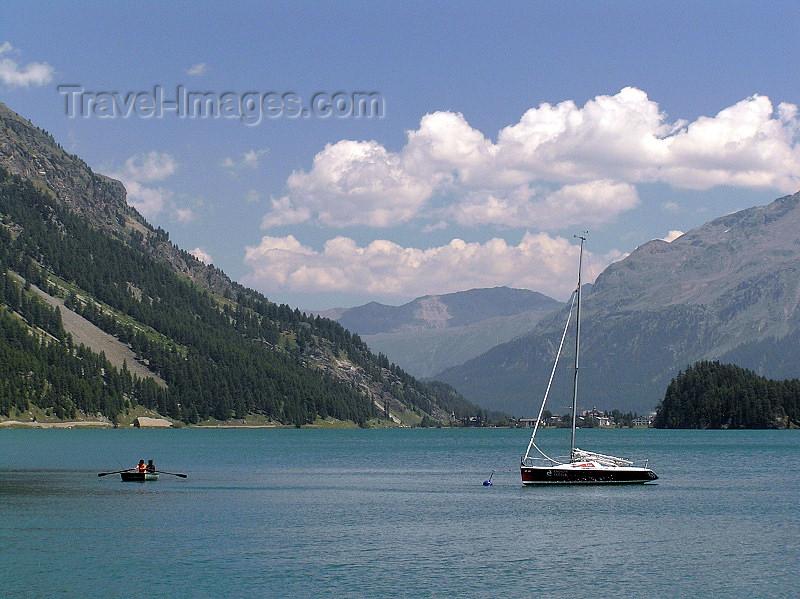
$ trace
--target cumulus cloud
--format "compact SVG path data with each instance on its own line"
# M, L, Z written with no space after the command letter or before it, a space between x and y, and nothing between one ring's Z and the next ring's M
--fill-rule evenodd
M161 188L154 188L145 186L135 181L123 181L122 181L127 191L127 197L128 203L134 207L141 214L146 218L153 218L163 211L171 201L173 195L171 191Z
M193 256L205 264L209 265L213 263L212 257L205 251L198 247L188 252Z
M320 252L301 244L294 236L278 237L264 236L259 245L246 248L245 263L252 269L244 281L260 289L300 292L334 292L357 293L386 298L406 298L433 293L444 293L480 287L508 286L532 289L546 289L557 297L567 296L575 285L575 268L579 247L562 237L552 237L545 233L534 234L526 232L518 245L511 245L498 237L479 244L456 239L445 245L424 249L405 247L386 240L376 240L363 247L348 237L338 237L328 240ZM603 267L622 256L617 251L606 256L590 255L594 267Z
M796 191L800 185L800 124L795 105L781 103L775 111L769 97L755 95L719 112L714 118L701 117L666 140L672 160L663 166L659 175L661 180L676 186L697 189L707 189L716 185L774 188L786 192Z
M671 230L666 237L662 238L662 240L669 242L671 242L678 238L684 234L682 231L676 230Z
M594 226L613 220L619 214L636 206L639 201L637 190L633 185L606 180L599 180L585 183L566 185L552 192L538 192L528 187L511 190L506 197L497 197L493 194L486 195L479 193L470 194L450 211L459 224L476 225L492 224L510 227L536 227L543 230L555 230L573 225Z
M284 225L299 224L308 221L311 217L311 212L306 208L293 208L288 197L283 198L270 200L272 210L264 216L261 223L261 227L265 229L275 226Z
M30 86L42 86L51 82L54 74L54 68L47 63L42 63L32 62L22 66L15 60L5 55L12 54L19 54L18 50L12 46L10 42L6 41L0 46L0 79L8 88L26 88Z
M160 153L156 151L151 151L147 153L131 157L126 160L121 176L133 180L145 183L160 181L175 173L177 169L177 163L171 155L167 153Z
M133 156L127 159L121 170L107 173L110 177L120 180L126 188L128 203L135 207L145 218L152 218L156 216L172 204L173 193L169 190L159 186L149 185L164 180L176 172L178 164L170 154L152 151L147 153ZM178 209L175 216L182 222L193 216L190 210L182 212Z
M417 130L409 131L406 145L394 153L377 142L344 140L328 145L314 157L310 170L293 172L287 181L287 193L274 203L261 224L265 227L301 222L300 218L332 227L358 226L391 227L425 216L448 217L462 224L526 227L554 231L577 221L592 225L611 221L639 203L636 184L660 182L679 188L706 189L718 185L773 188L788 193L800 188L800 123L796 106L784 103L774 108L768 97L753 95L711 117L703 116L692 122L680 119L671 121L643 91L629 86L613 96L598 96L581 107L569 100L555 105L545 103L526 112L517 123L503 128L494 142L470 125L461 113L441 112L424 115ZM443 214L431 209L433 205L446 204Z
M405 168L399 155L390 152L376 142L341 141L326 146L315 158L310 172L296 171L291 174L287 183L289 194L272 203L272 211L264 219L264 226L298 223L298 215L305 215L305 220L316 219L325 226L340 227L355 225L367 225L377 227L395 226L415 217L434 188L430 182Z

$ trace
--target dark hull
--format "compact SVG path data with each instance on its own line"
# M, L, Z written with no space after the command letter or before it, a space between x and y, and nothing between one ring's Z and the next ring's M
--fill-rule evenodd
M129 482L137 482L154 481L158 480L158 474L135 472L122 472L121 475L122 481Z
M657 480L658 476L651 470L644 468L582 468L560 467L528 467L522 466L521 471L522 482L526 485L565 484L641 484Z

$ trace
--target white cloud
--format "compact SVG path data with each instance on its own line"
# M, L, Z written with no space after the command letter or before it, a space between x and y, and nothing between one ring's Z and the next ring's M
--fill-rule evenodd
M272 198L270 202L273 209L263 217L261 224L261 228L265 229L281 225L299 224L308 221L311 217L311 212L306 208L293 208L288 197L277 199Z
M196 63L186 70L186 73L191 76L199 76L204 75L208 72L209 68L207 64L203 62L199 63Z
M167 153L160 153L156 151L151 151L145 154L142 154L128 158L125 163L123 172L121 176L140 182L153 182L163 180L176 172L177 168L177 164L172 156Z
M26 88L30 86L42 86L51 82L54 74L54 68L47 63L40 63L32 62L25 65L24 67L19 65L17 61L11 58L0 58L0 81L8 87L13 88L21 87ZM11 53L19 53L7 40L0 47L0 56Z
M575 284L578 247L565 238L527 232L518 245L510 245L502 239L494 238L482 243L469 243L457 238L443 246L424 249L404 247L386 240L375 240L363 248L346 236L327 240L321 253L303 245L293 236L279 237L264 236L258 246L246 248L245 263L252 270L245 278L246 283L269 293L277 289L301 293L337 292L367 294L374 297L410 299L415 296L433 293L444 293L480 287L508 286L546 291L560 298L569 294ZM593 267L601 269L621 256L618 251L605 256L591 255Z
M251 150L244 153L242 162L243 166L250 168L257 168L259 163L259 159L261 155L266 154L268 150Z
M783 103L775 110L767 97L754 95L710 117L671 121L643 91L628 86L613 96L598 96L580 107L571 101L529 109L516 124L501 129L495 143L470 126L462 114L443 112L424 115L417 130L409 131L406 145L394 153L374 141L343 140L327 146L315 156L309 171L294 171L287 181L287 192L263 219L263 227L300 222L299 216L333 227L360 225L389 228L432 213L432 205L447 205L442 213L463 224L529 227L553 231L578 221L590 225L608 222L639 204L636 184L660 181L679 188L705 189L718 185L771 188L790 193L800 188L800 123L797 106Z
M441 220L436 223L428 225L422 228L422 232L426 233L430 233L439 230L443 230L447 229L448 225L447 221Z
M260 157L268 153L268 149L257 150L253 149L243 153L241 159L237 161L230 157L226 157L219 163L222 168L234 170L246 168L255 169L259 166Z
M362 225L381 227L393 226L407 221L417 215L422 205L433 190L431 184L404 168L400 157L388 151L376 142L341 141L327 146L315 158L310 172L294 171L288 179L289 194L272 203L272 211L264 217L263 227L296 223L299 215L304 215L307 220L314 218L325 225L335 227Z
M506 197L497 197L493 194L473 193L450 211L459 224L474 225L494 224L509 227L534 227L541 230L555 230L574 225L593 226L614 220L620 213L631 209L639 203L636 187L626 183L618 183L608 180L599 180L585 183L566 185L555 191L538 193L535 189L524 187L509 191Z
M496 148L481 132L471 127L461 113L438 112L425 115L421 120L419 129L408 132L408 142L401 152L402 165L405 170L422 178L432 179L439 188L481 188L485 183L485 177L489 174Z
M212 257L205 251L198 247L188 252L193 256L205 264L209 265L213 263Z
M666 237L662 238L662 240L669 242L673 241L684 234L682 231L676 230L671 230Z
M122 170L106 173L111 177L120 180L126 188L128 203L135 207L145 218L152 218L156 216L172 204L173 193L169 190L159 187L153 187L146 184L162 181L176 172L178 164L169 153L150 152L133 156L127 159ZM176 209L175 215L182 223L184 218L193 217L191 210L184 210Z
M786 192L795 192L800 186L800 126L795 105L781 103L776 112L768 97L755 95L719 112L714 118L701 117L667 140L672 160L661 169L660 179L675 186L697 189L707 189L716 185L774 188Z
M153 218L163 211L167 205L171 202L173 195L171 191L161 188L154 188L145 186L136 181L120 179L127 190L127 201L131 205L141 214L146 218Z
M515 170L533 177L565 183L602 179L612 179L629 182L649 180L652 170L669 157L662 140L681 126L682 122L669 124L655 102L650 101L644 91L628 87L613 96L598 96L580 108L570 100L553 106L546 103L525 113L518 123L501 130L498 137L498 152L502 168Z

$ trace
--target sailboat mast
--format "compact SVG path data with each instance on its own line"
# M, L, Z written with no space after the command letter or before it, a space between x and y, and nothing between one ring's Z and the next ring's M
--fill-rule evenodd
M579 364L580 336L581 310L581 282L582 260L583 246L586 239L584 236L577 236L580 240L580 247L578 277L577 296L576 327L575 357L574 364L573 396L572 407L572 421L571 438L570 461L572 461L575 449L575 436L577 417L577 397Z

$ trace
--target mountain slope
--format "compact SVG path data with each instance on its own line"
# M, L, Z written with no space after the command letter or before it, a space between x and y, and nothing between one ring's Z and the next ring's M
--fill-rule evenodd
M10 336L3 341L10 350L20 329L40 338L38 315L43 314L47 324L56 317L59 326L46 325L57 332L65 327L59 311L46 310L34 295L33 286L61 299L65 306L132 349L137 359L164 380L165 388L146 377L133 377L132 386L118 382L119 368L94 353L92 359L97 365L94 388L58 384L44 354L33 376L6 374L23 377L24 401L48 410L55 401L61 413L107 406L110 418L138 403L168 416L191 423L213 417L222 420L254 413L274 421L299 425L330 417L362 424L376 418L412 424L447 420L452 412L462 417L478 410L445 385L425 385L372 353L360 338L328 319L314 318L284 305L278 306L260 295L231 281L220 270L203 264L169 242L167 232L153 228L126 202L122 184L93 173L80 159L63 151L49 136L0 104L0 272L6 281L25 280L24 291L10 283L9 300L0 301L0 312L9 316ZM40 341L55 349L60 345L68 354L65 360L78 359L71 334L49 334ZM108 401L94 401L112 387L116 390ZM20 365L27 350L14 355ZM21 313L16 305L35 306ZM11 409L7 403L0 403L0 411ZM55 387L64 396L53 397ZM132 377L124 368L124 381Z
M489 318L469 325L449 327L440 329L405 330L361 336L363 340L372 350L386 355L390 360L417 377L430 378L447 368L461 364L491 349L533 329L538 322L553 310L533 310L511 316Z
M530 330L544 316L560 307L560 303L541 294L526 290L499 287L490 289L478 289L435 296L420 297L400 306L390 306L372 302L363 306L332 311L331 317L350 330L357 332L373 351L385 354L389 359L415 376L430 377L446 368L460 364L498 345Z
M238 286L218 269L201 262L169 242L169 234L160 228L154 229L126 200L126 190L121 182L93 172L80 157L68 153L48 134L0 103L0 167L30 182L61 205L97 229L141 250L202 286L221 294L232 294Z
M649 411L660 400L670 379L688 364L702 360L737 360L737 364L771 378L789 378L798 376L797 364L787 362L786 350L800 334L800 193L764 205L721 217L691 231L672 242L652 241L637 248L629 257L608 267L585 295L582 325L581 395L584 406ZM490 408L532 414L546 383L566 312L545 320L528 335L498 347L461 366L446 371L437 377L462 389L469 398ZM569 371L560 369L556 380L561 392L568 395Z

